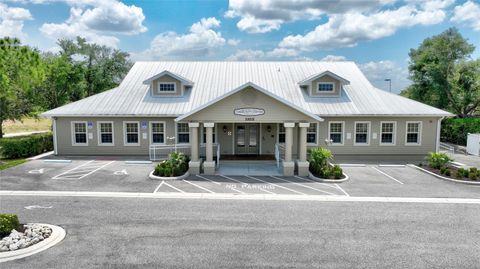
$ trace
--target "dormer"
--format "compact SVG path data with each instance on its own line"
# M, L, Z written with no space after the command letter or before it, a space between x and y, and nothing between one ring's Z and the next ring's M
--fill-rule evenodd
M144 81L143 84L150 86L149 89L151 96L158 97L178 97L183 96L186 87L193 87L193 82L181 76L165 70L158 74Z
M344 85L348 85L351 83L344 78L329 71L325 71L321 73L314 75L299 82L300 87L306 88L308 92L311 97L337 97L341 96L341 90Z

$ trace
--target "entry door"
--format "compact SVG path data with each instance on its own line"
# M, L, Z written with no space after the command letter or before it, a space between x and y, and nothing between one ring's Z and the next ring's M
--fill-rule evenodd
M258 124L236 124L236 140L235 147L236 145L235 153L238 154L252 154L250 155L258 154L258 141L259 133Z

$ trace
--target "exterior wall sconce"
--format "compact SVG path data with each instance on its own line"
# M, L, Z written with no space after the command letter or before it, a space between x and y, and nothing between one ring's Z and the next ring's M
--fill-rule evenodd
M269 131L269 134L272 130L272 129L271 125L267 125L266 129L268 133Z
M226 133L227 133L228 129L226 125L224 125L223 128L223 132Z

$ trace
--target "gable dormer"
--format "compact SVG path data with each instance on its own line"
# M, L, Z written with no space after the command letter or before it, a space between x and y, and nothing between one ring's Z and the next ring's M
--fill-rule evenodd
M305 87L311 97L337 97L341 96L341 92L344 85L350 84L350 82L344 78L329 71L325 71L305 79L298 84L302 87Z
M149 89L151 96L158 97L178 97L183 96L186 87L193 87L193 82L183 77L173 73L166 70L148 79L143 82L144 84L149 85Z

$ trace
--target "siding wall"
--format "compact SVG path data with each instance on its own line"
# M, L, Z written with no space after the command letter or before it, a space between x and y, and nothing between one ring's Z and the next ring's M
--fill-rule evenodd
M341 82L338 80L327 75L326 75L312 81L312 82L310 86L311 91L311 95L313 96L320 97L318 96L325 97L338 97L340 94ZM334 91L332 92L317 92L317 84L320 82L328 82L335 83Z
M155 80L151 83L151 92L153 96L181 96L182 94L182 87L183 87L182 83L178 80L168 75L165 75ZM176 87L175 85L176 91L174 92L159 92L159 85L160 83L164 83L166 82L171 83L175 83Z

